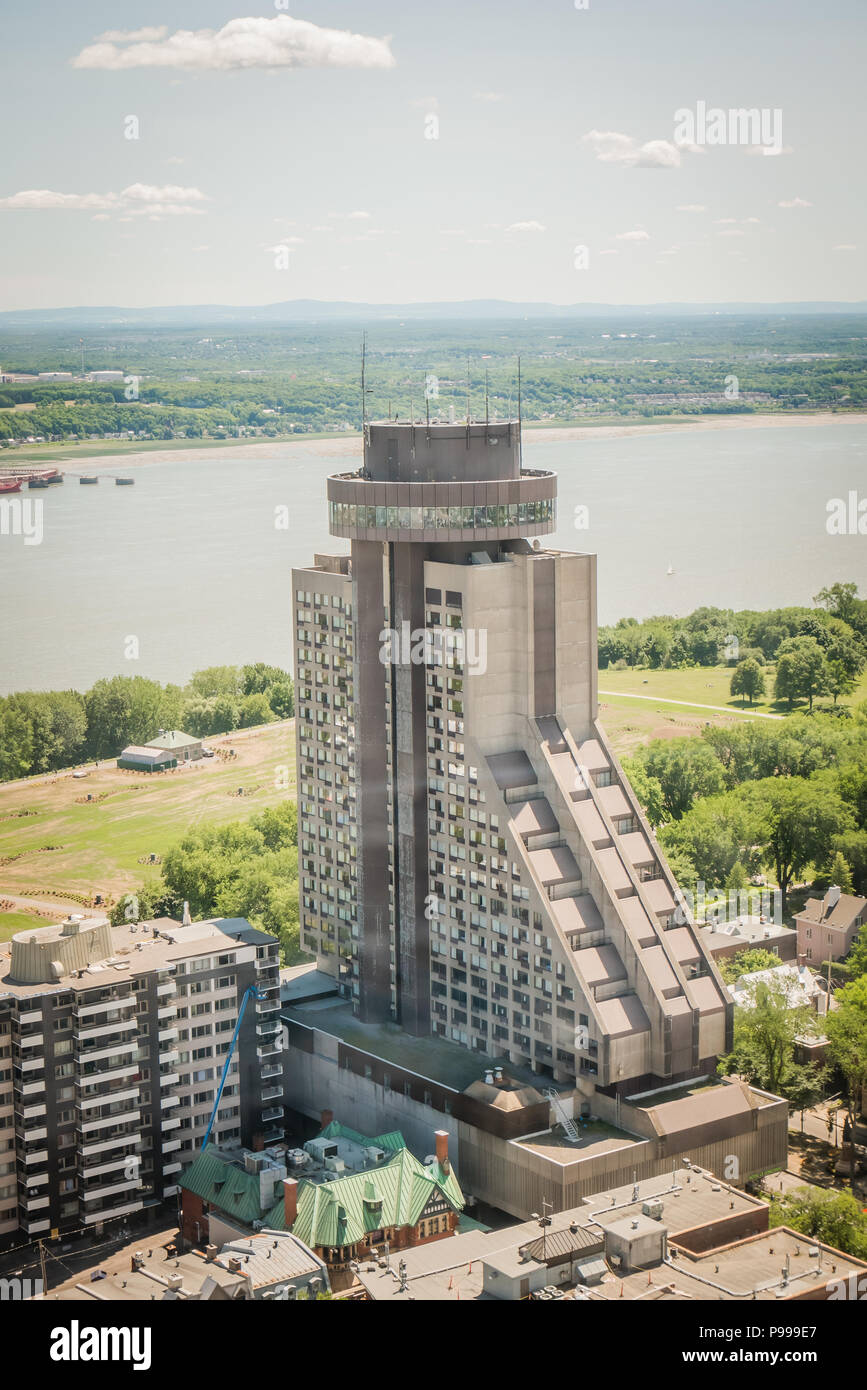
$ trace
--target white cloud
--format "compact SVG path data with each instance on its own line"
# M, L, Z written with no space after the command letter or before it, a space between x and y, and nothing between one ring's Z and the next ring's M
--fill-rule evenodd
M677 211L687 213L702 213L707 211L706 205L694 204L687 204L685 205L678 205L676 208Z
M507 232L527 232L538 233L546 231L545 225L535 220L530 220L526 221L519 221L509 225L506 229Z
M784 209L799 208L805 208L813 206L812 203L797 196L792 199L780 201L777 206Z
M283 14L271 18L251 16L231 20L220 29L179 30L169 35L166 27L128 31L108 31L71 60L74 67L109 70L156 67L198 71L327 67L334 68L392 68L395 64L389 37L374 38L342 30L330 29Z
M636 242L650 240L650 236L645 229L636 229L623 233L617 234L616 239L623 241Z
M168 185L160 186L133 184L118 193L62 193L50 190L25 190L0 199L0 209L93 211L107 215L113 212L124 215L122 221L134 216L147 216L152 218L174 215L202 215L206 209L199 205L207 201L206 195L196 188Z
M669 141L658 139L641 144L635 138L619 132L593 130L582 137L582 143L591 144L598 161L623 164L630 167L650 167L665 168L678 167L681 163L681 149Z

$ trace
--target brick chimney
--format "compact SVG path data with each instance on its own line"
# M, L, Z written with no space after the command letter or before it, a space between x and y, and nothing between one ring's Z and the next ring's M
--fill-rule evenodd
M448 1149L449 1135L448 1131L442 1130L435 1131L436 1157L440 1166L447 1175L450 1169Z
M284 1223L286 1231L290 1231L297 1218L297 1189L298 1185L295 1179L287 1178L282 1181L284 1205Z
M333 1110L329 1109L325 1109L321 1111L320 1122L321 1128L324 1129L333 1122L334 1118Z
M260 1152L264 1150L264 1135L260 1132L255 1132L252 1138L252 1143L251 1147L253 1152Z

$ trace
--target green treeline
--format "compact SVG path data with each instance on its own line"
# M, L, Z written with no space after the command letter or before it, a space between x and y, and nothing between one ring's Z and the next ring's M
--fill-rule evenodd
M291 717L294 712L294 687L289 673L261 662L240 666L215 666L196 672L186 686L160 683L140 676L100 679L84 695L76 691L18 692L0 699L0 782L72 766L87 760L116 757L126 745L148 743L162 729L181 729L200 738Z

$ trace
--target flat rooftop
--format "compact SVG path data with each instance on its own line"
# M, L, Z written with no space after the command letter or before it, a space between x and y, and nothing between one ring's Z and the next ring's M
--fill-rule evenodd
M113 955L92 962L81 970L48 982L20 983L11 977L12 941L0 943L0 996L29 997L71 990L88 990L169 967L178 961L235 947L239 944L260 945L273 942L274 937L253 927L243 918L208 919L185 926L169 917L136 924L127 924L109 928ZM59 923L18 934L46 944L58 939L63 925ZM106 919L88 918L81 924L85 932Z
M563 1135L549 1131L516 1139L512 1142L535 1152L556 1163L563 1165L632 1146L645 1141L600 1120L583 1121L576 1119L575 1123L578 1127L581 1137L575 1144Z
M504 1066L512 1080L536 1087L567 1089L547 1077L540 1077L528 1069L515 1066L504 1059L469 1050L434 1035L417 1037L404 1031L397 1025L380 1025L362 1022L354 1016L350 1002L327 998L298 1004L284 1003L281 1008L282 1017L335 1036L348 1045L459 1092L481 1078L486 1070Z

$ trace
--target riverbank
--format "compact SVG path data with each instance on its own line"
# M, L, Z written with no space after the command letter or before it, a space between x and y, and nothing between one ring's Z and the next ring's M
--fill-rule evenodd
M0 469L19 463L53 463L75 471L86 465L88 471L116 467L116 460L121 457L125 468L172 461L191 462L204 452L218 453L225 459L270 458L286 445L303 445L307 452L322 456L361 457L361 434L342 432L317 434L295 433L270 439L228 440L188 440L136 442L108 441L99 445L24 446L0 452ZM786 412L712 416L672 416L658 421L637 423L615 419L595 424L535 424L523 426L524 444L574 442L656 435L821 426L838 422L867 424L867 411L819 411L811 413Z

